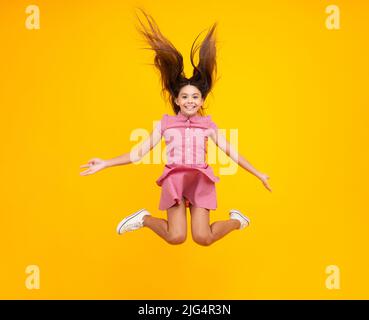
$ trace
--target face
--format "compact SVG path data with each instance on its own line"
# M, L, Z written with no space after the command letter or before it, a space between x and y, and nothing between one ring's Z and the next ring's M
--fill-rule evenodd
M187 86L182 87L179 93L177 99L176 97L175 102L180 108L180 112L185 115L188 116L192 116L197 114L204 102L202 98L201 92L194 86L190 85L185 85Z

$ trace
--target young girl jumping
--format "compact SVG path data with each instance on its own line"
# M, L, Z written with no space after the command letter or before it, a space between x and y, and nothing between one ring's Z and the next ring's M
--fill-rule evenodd
M211 167L206 163L207 143L209 138L234 161L244 169L259 178L266 188L271 191L267 175L256 170L244 157L239 154L219 131L209 115L205 116L203 105L207 96L213 87L216 75L216 49L214 32L216 27L216 23L211 27L201 45L194 46L198 37L194 41L191 49L190 58L194 70L191 78L186 78L184 72L183 57L175 48L170 41L163 36L153 18L147 14L143 12L148 22L148 28L139 20L142 27L141 32L155 54L154 64L160 72L163 92L168 97L175 115L165 114L150 136L136 148L130 152L108 160L93 158L80 168L89 168L79 174L83 176L92 174L109 167L137 162L165 137L167 161L162 175L155 182L162 188L159 209L167 211L167 220L153 217L147 209L141 209L127 216L118 224L117 229L118 234L136 230L142 227L148 227L170 244L180 244L186 240L187 233L186 208L189 208L191 216L191 232L194 241L201 245L208 246L234 230L246 228L250 223L250 219L238 210L232 208L229 212L229 220L213 222L210 226L209 219L209 212L217 208L215 184L219 179L215 176ZM194 57L199 48L199 63L195 66Z

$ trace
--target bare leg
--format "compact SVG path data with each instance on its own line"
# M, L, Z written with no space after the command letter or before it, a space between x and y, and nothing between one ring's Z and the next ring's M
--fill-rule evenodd
M218 221L212 223L210 227L213 235L215 237L215 241L223 237L231 231L239 229L241 224L240 221L233 219L228 219L230 220Z
M211 244L220 239L232 231L239 229L241 223L237 220L233 219L222 221L215 221L210 227L209 211L208 209L190 206L191 218L191 226L192 236L195 242L201 245L207 246Z
M168 220L163 219L150 216L145 216L143 223L144 227L148 227L170 244L178 244L183 243L186 239L187 234L187 230L186 209L183 200L179 205L175 205L167 210L167 214Z

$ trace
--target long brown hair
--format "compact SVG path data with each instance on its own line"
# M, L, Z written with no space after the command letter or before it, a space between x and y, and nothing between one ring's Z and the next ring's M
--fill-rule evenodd
M172 106L173 110L177 115L181 108L175 102L182 87L188 85L192 85L198 88L204 101L214 85L217 72L216 55L216 48L215 31L217 23L213 24L201 44L195 44L202 32L197 36L192 45L190 53L190 60L193 67L193 74L191 78L187 78L184 73L183 57L181 54L168 39L164 37L154 19L148 14L144 10L140 9L149 24L147 28L138 17L141 27L137 29L144 37L150 46L150 49L155 51L154 65L160 72L161 76L162 94L167 97ZM199 61L196 66L194 62L195 54L199 50ZM203 105L200 110L200 114L204 114Z

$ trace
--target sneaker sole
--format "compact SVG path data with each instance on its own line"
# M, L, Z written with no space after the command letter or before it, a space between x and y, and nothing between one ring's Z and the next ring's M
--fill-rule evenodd
M121 221L118 225L116 230L119 235L123 234L125 232L121 232L121 230L127 222L131 220L131 219L135 217L139 214L144 211L146 211L146 209L142 209L128 216Z
M248 227L250 224L250 219L244 215L239 211L234 209L233 209L229 211L231 212L229 213L235 213L237 214L244 220L248 223Z

